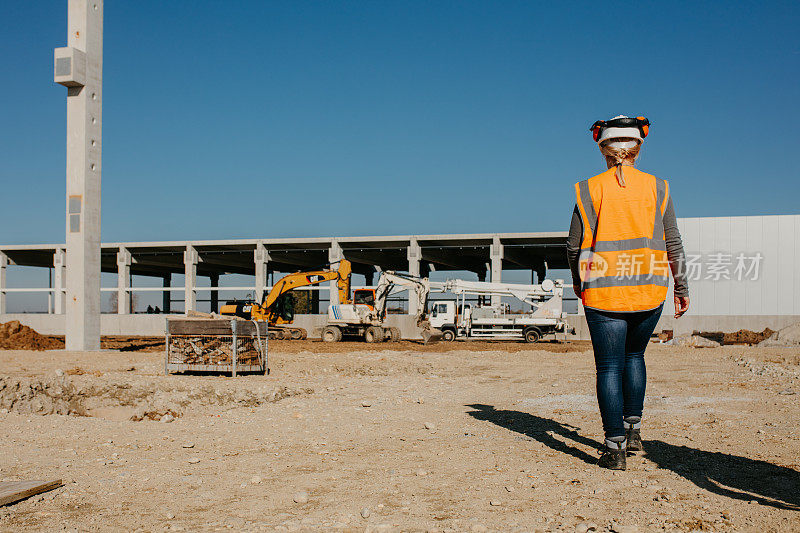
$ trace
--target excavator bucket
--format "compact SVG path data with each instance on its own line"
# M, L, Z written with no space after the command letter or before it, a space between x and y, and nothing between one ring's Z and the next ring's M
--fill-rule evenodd
M431 327L427 320L419 324L424 345L435 343L442 339L442 331L436 328Z

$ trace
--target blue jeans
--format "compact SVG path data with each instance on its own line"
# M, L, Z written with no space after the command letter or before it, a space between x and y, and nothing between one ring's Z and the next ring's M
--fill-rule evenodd
M585 314L591 337L595 357L597 380L597 395L604 430L606 438L625 436L623 418L631 416L642 416L646 383L645 350L663 309L663 303L658 308L648 311L618 313L585 308Z

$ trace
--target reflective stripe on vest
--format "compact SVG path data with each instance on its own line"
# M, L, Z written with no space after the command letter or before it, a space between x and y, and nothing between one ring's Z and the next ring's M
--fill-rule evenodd
M576 184L576 198L584 228L583 240L581 244L581 276L582 298L584 306L611 311L636 311L656 308L664 301L669 283L669 273L663 223L663 214L669 199L669 190L667 182L629 167L625 167L626 184L623 188L617 181L614 168L597 176Z

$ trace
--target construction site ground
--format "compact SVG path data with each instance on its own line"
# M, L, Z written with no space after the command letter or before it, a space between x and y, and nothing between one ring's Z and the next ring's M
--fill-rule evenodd
M288 341L270 342L270 376L164 375L161 339L127 339L142 346L117 345L115 351L86 352L0 350L0 481L62 478L64 487L0 509L0 531L592 531L800 531L800 350L735 346L702 349L652 344L647 354L648 385L643 432L646 452L628 458L628 471L612 472L595 466L602 433L595 397L593 358L589 344L453 343L424 346L410 342L377 345Z

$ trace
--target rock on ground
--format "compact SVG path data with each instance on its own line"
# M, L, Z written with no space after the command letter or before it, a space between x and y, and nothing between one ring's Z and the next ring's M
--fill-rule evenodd
M796 323L780 330L774 333L773 335L759 343L758 346L762 347L779 346L800 346L800 323Z
M674 338L665 344L684 347L708 348L721 346L720 343L703 337L699 335L687 334Z

